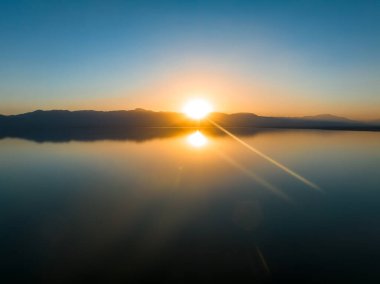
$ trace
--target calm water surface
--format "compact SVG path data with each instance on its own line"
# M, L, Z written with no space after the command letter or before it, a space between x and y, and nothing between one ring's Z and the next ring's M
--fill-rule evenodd
M42 143L19 139L6 138L0 140L0 228L1 283L78 283L88 281L103 283L254 283L294 283L295 279L308 283L380 283L380 133L339 131L265 131L239 137L244 141L317 185L320 190L308 186L256 154L226 135L210 135L204 131L189 130L175 135L167 135L137 142L125 139L116 140L76 141L61 143L46 142Z

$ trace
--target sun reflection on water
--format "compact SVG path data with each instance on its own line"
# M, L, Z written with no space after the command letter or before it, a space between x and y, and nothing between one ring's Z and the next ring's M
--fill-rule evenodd
M207 145L208 144L208 140L207 137L198 130L188 136L187 137L187 141L190 146L197 148L201 148Z

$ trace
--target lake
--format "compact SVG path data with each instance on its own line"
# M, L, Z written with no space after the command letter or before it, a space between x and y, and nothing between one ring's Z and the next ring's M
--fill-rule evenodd
M230 129L231 133L237 133L237 139L209 129L185 129L180 131L164 129L144 129L129 135L97 135L90 131L77 140L63 134L50 139L43 135L30 135L29 139L6 138L0 139L0 221L1 283L78 283L82 282L103 283L292 283L298 280L307 283L380 283L380 132L327 131L317 130L265 130L253 132ZM261 156L246 145L267 155Z

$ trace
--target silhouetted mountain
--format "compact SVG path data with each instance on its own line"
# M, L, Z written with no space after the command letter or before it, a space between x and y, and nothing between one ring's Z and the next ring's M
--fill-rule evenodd
M6 136L12 134L41 131L60 132L69 131L66 129L77 129L76 132L85 131L82 129L101 129L128 128L151 127L214 127L208 120L213 121L224 127L272 128L322 129L373 130L380 130L380 126L368 123L360 122L329 115L323 115L319 116L298 118L276 117L268 117L260 116L250 113L237 113L233 114L215 113L210 114L209 118L199 122L187 118L182 113L170 112L157 112L141 109L136 109L127 111L111 111L107 112L99 111L72 111L62 110L42 111L40 110L28 113L18 115L0 116L0 136Z
M373 120L367 122L374 125L380 125L380 119L376 119L378 120Z
M302 119L313 120L326 121L328 121L333 122L331 121L337 122L335 121L344 122L354 122L356 121L347 118L333 115L329 114L319 114L321 115L310 116L306 116L302 117Z

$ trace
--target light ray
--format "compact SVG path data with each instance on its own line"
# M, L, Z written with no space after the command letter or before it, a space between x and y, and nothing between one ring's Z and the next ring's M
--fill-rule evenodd
M239 138L212 120L208 119L209 122L237 141L248 149L255 153L269 162L273 164L281 169L290 175L304 183L312 188L317 190L321 190L321 188L312 182L303 177L295 172L284 165L278 162L260 151L256 149Z
M256 246L256 250L259 257L267 273L270 273L269 267L260 249L258 249L260 248Z
M230 164L248 176L252 179L260 184L269 190L276 195L288 201L291 201L289 197L278 188L273 185L267 181L246 168L242 165L225 154L219 151L216 151L220 156L222 158Z

